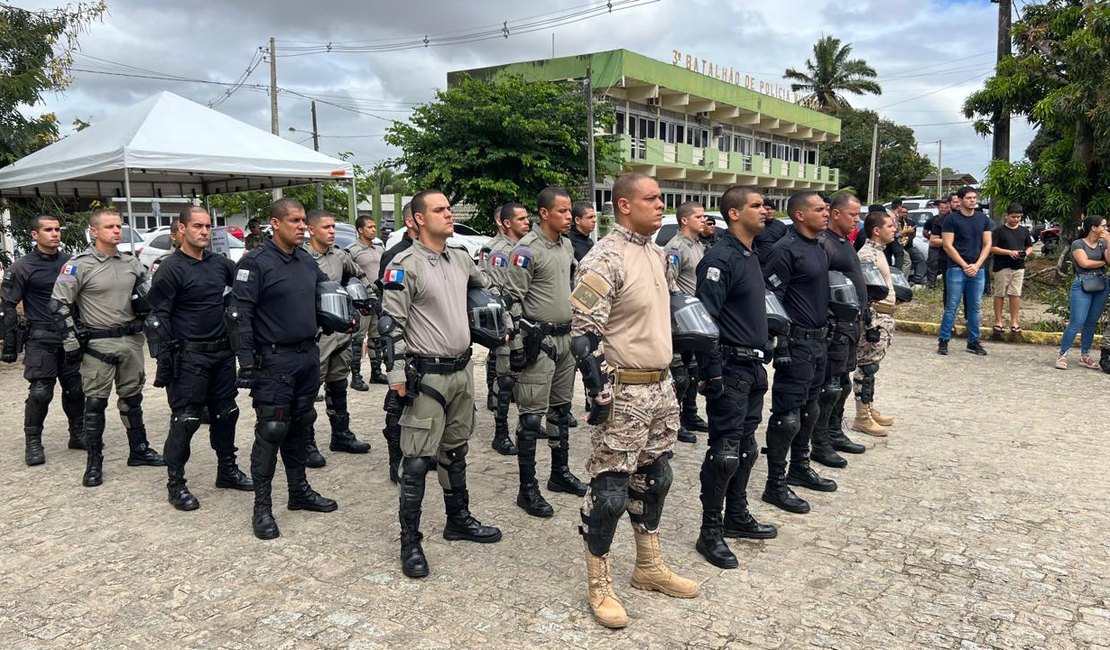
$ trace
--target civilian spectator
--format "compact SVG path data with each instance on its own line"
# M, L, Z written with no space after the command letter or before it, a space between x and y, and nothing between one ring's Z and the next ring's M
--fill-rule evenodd
M923 234L928 244L928 253L926 264L925 284L930 289L935 288L938 277L942 275L946 266L943 252L941 234L944 221L951 212L951 208L948 200L940 200L937 205L938 214L927 219L923 227Z
M950 214L942 229L943 246L950 262L945 277L948 290L938 343L938 354L947 355L949 341L954 330L956 314L961 299L966 296L967 336L967 352L984 357L987 353L979 342L980 310L986 275L983 265L990 252L992 238L990 221L982 211L978 209L978 192L973 188L965 185L956 192L960 199L960 210Z
M1061 339L1060 355L1055 364L1058 369L1067 369L1067 355L1077 334L1081 331L1080 344L1081 356L1079 364L1087 368L1098 369L1100 365L1090 355L1095 328L1105 306L1110 288L1106 283L1105 270L1107 262L1106 250L1110 242L1110 235L1107 231L1105 218L1097 216L1091 216L1084 219L1079 233L1081 237L1072 242L1070 252L1076 276L1072 283L1069 302L1069 322Z
M572 226L569 232L569 237L572 243L575 260L580 261L590 250L594 244L592 237L596 223L596 215L594 206L589 201L577 201L572 206Z
M1003 303L1009 298L1010 330L1015 333L1022 331L1019 324L1020 305L1026 258L1032 251L1033 239L1027 228L1020 225L1023 215L1023 207L1015 202L1007 207L1004 225L995 228L992 234L993 275L994 331L1002 332Z

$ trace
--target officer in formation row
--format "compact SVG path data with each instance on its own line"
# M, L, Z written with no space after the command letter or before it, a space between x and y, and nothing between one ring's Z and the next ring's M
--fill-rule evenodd
M767 206L756 190L737 186L726 191L719 201L728 231L694 267L693 297L679 292L680 262L650 240L660 223L663 204L657 182L642 174L624 174L613 185L616 228L583 256L569 284L574 258L566 233L572 208L568 193L552 187L539 194L539 226L529 233L524 206L509 204L499 215L506 245L490 246L477 266L463 249L446 244L454 229L447 197L434 189L417 194L405 214L409 244L381 261L379 337L395 413L386 413L391 475L399 483L400 563L405 576L428 575L420 525L427 473L435 467L446 505L445 539L498 542L502 533L472 516L466 478L468 443L475 424L471 348L474 341L507 358L497 369L496 390L513 391L520 413L518 429L519 505L532 515L551 516L534 476L535 440L546 434L553 453L549 490L580 494L590 610L602 625L622 628L628 619L612 584L609 551L619 520L628 512L637 544L632 586L682 598L698 596L698 583L674 574L661 559L659 531L663 505L673 479L670 461L681 424L681 397L672 375L684 368L708 402L708 447L701 471L702 526L695 547L711 563L724 569L739 566L724 538L774 538L777 528L758 522L750 513L745 489L759 449L754 439L768 382L764 364L773 361L776 369L767 439L768 479L762 500L794 513L810 510L789 486L831 491L837 484L814 473L809 456L833 467L847 464L836 452L862 452L839 428L848 376L856 359L856 397L871 404L877 366L890 343L894 297L905 298L890 271L846 255L846 238L860 203L844 194L833 198L831 213L820 195L803 191L786 205L795 225L770 246L765 269L759 259ZM61 378L73 445L87 448L86 486L103 481L102 440L107 397L114 381L131 450L129 465L168 465L168 501L183 511L200 506L184 481L190 441L207 413L219 487L254 491L253 531L262 540L280 535L272 510L271 485L279 454L285 464L290 508L331 513L339 505L311 489L306 476L320 384L325 382L333 448L353 444L339 371L350 367L348 336L377 308L360 265L333 247L334 218L282 198L270 206L272 234L236 266L207 250L212 221L203 208L187 206L175 223L176 251L160 262L151 285L137 260L117 253L121 221L113 212L95 211L89 221L95 244L69 261L57 251L58 221L44 216L32 225L36 249L10 269L3 287L6 362L14 359L8 342L25 329L13 315L22 301L28 324L27 463L42 463L41 428L55 378ZM141 409L143 329L172 409L164 461L147 444ZM582 374L592 430L587 486L569 472L567 419L575 365ZM235 463L236 388L250 389L256 420L249 479ZM867 215L864 233L879 251L893 234L893 224L883 212ZM297 309L309 296L315 296L316 309ZM862 330L867 334L857 358L853 351Z

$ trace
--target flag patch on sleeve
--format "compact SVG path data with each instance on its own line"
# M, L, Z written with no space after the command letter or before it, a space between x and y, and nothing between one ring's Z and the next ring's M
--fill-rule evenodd
M532 256L530 249L523 247L515 250L512 255L511 262L512 265L523 269L527 269L530 267Z
M508 256L501 252L495 252L490 255L489 262L490 266L497 268L506 268L508 265Z
M680 261L680 255L678 249L667 249L665 253L666 257L668 263L678 268Z
M77 265L71 262L65 264L62 268L59 275L59 280L68 281L76 281L77 269Z
M404 270L399 268L390 268L392 269L387 269L383 277L383 283L388 284L399 284L403 283L405 274Z

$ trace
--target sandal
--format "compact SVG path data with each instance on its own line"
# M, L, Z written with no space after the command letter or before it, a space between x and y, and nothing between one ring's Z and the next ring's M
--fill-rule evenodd
M1100 369L1099 363L1095 361L1089 354L1081 356L1079 363L1083 367L1091 369Z
M1023 329L1019 326L1011 326L1011 332L1016 334L1017 333L1021 333Z
M995 324L992 329L996 333L1002 333L1004 330L1002 325L998 324Z
M1067 369L1068 367L1067 356L1060 356L1055 363L1055 368L1060 369Z

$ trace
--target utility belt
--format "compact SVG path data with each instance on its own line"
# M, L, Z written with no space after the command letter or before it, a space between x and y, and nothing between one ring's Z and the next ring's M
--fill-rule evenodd
M879 314L894 315L896 312L896 306L888 303L880 302L875 302L870 305L875 312Z
M669 368L665 368L656 370L650 369L638 369L616 368L610 370L609 374L611 382L615 385L643 385L659 383L665 380L670 376L670 372Z
M455 373L466 369L471 359L472 349L467 349L465 353L457 357L435 357L412 355L408 356L409 363L419 375L430 374L446 375Z
M544 336L560 336L569 335L571 331L571 322L561 323L553 323L537 321L532 321L536 324L536 329Z
M78 331L78 339L91 340L109 338L118 338L135 334L141 333L144 328L143 322L138 320L120 326L104 329L82 329Z
M721 353L723 359L732 361L762 363L765 357L763 350L744 347L729 346L723 344L719 346Z
M310 351L315 346L315 342L312 338L297 343L287 344L279 344L275 343L267 344L263 344L258 347L258 353L264 355L269 354L302 353Z
M26 323L26 329L33 331L43 331L56 332L57 329L53 321L32 321L28 320Z
M543 339L547 336L560 336L569 335L571 330L571 323L552 323L534 320L524 315L520 322L521 331L523 336L523 347L526 359L526 365L532 365L542 352L554 361L557 357L556 350L551 346L544 343Z
M203 340L187 340L179 341L176 345L182 352L211 353L231 350L230 342L226 335L215 339Z
M790 340L806 340L823 341L827 339L828 335L828 328L807 328L795 325L791 325L789 336Z

